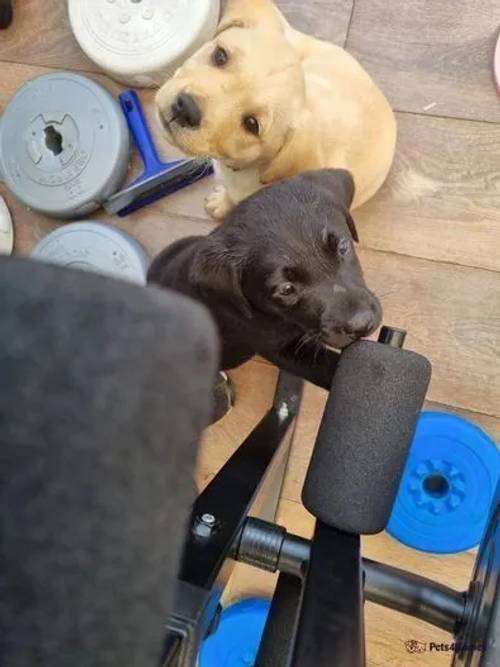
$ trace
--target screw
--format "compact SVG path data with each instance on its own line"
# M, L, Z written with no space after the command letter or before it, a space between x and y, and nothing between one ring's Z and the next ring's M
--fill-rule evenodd
M206 524L208 526L214 526L216 522L215 518L212 514L206 513L202 515L201 519L202 523Z
M215 516L209 513L205 513L200 517L196 517L193 528L193 533L199 537L206 538L211 536L216 526L217 521Z
M280 420L284 420L288 418L290 413L289 407L287 403L286 402L282 402L278 410L278 415Z

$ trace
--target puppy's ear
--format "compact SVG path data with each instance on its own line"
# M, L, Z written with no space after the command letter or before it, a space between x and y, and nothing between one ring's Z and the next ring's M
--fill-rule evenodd
M214 294L228 303L244 317L248 319L252 317L251 307L243 292L242 285L242 263L230 251L224 243L222 238L215 233L207 237L197 253L191 266L189 276L191 284L203 293Z
M310 182L315 185L324 189L334 198L336 203L343 206L349 210L353 202L355 191L355 184L351 172L344 169L320 169L315 171L311 171L301 174L299 177Z
M344 169L319 169L321 170L311 171L301 174L300 178L327 192L331 198L335 208L339 209L343 213L353 239L357 244L359 241L359 237L354 220L349 210L353 201L355 192L355 184L351 173Z
M348 209L346 209L345 212L345 218L353 239L356 243L359 243L359 237L355 223L353 218Z
M280 15L272 0L225 0L225 5L220 23L217 30L217 35L224 31L234 27L242 28L254 26L263 23L268 27L274 27L281 28L283 23L280 19Z

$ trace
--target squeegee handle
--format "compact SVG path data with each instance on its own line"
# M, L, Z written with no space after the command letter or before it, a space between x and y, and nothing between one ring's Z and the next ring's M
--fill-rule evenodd
M131 89L122 93L119 97L120 102L130 130L142 158L145 168L144 176L152 175L165 167L160 159L151 133L147 123L139 97L136 92Z

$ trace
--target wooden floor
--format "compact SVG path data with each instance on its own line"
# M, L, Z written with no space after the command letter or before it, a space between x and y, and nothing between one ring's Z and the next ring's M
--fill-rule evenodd
M281 0L280 4L296 26L342 45L356 55L386 92L397 113L399 136L397 157L390 178L379 194L356 215L362 241L361 257L369 283L382 299L386 322L409 330L408 346L430 357L434 368L429 407L463 415L482 427L498 441L500 434L500 102L494 86L491 65L500 17L498 0L411 0ZM52 68L80 70L100 80L114 93L120 88L105 77L82 55L69 30L64 0L20 0L16 3L16 23L12 29L0 34L0 110L23 82ZM200 486L207 482L262 415L272 394L276 370L261 361L254 361L234 373L239 402L231 414L208 433L201 451L198 473ZM438 667L450 664L450 656L442 653L406 654L404 640L447 641L443 632L367 604L368 659L371 667ZM134 234L152 254L180 236L207 231L213 226L205 217L202 200L211 184L205 181L123 221L111 220ZM308 536L313 522L299 503L301 486L325 399L324 392L308 386L280 505L279 519L291 530ZM451 557L423 556L384 535L364 540L365 555L435 577L444 583L464 587L468 579L474 554L466 553ZM0 193L5 196L14 215L17 253L25 253L58 224L24 209L0 184ZM242 566L228 591L228 598L271 591L273 576L251 574ZM152 92L141 94L146 105L152 100ZM98 218L112 220L102 213Z

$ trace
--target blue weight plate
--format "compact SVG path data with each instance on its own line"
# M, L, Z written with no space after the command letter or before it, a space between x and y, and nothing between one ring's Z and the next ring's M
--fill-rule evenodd
M233 605L223 611L217 632L205 641L200 652L199 667L254 667L260 643L270 607L270 601L258 599L248 599Z
M437 412L423 412L419 420L414 440L388 528L389 534L407 546L426 552L442 554L456 553L477 546L482 538L500 471L500 453L494 442L479 428L466 420L453 415Z

